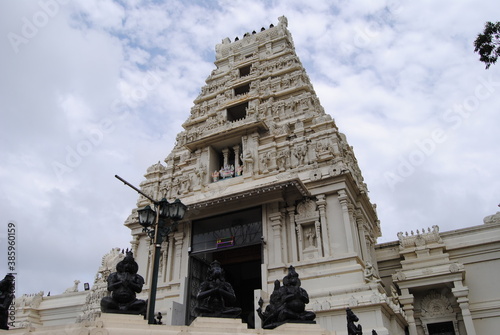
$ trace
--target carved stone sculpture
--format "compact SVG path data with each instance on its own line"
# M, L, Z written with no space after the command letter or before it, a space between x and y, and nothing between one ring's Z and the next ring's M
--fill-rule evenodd
M63 294L78 292L78 286L80 282L79 280L75 280L73 286L65 290Z
M108 286L108 291L112 292L110 297L104 297L101 301L101 311L107 313L132 314L141 314L145 315L146 311L146 301L142 300L136 298L136 294L141 292L144 281L143 277L137 274L138 270L138 265L135 261L131 251L126 251L126 257L115 266L117 271L110 274L107 280Z
M244 165L244 174L249 174L249 175L253 173L253 158L251 152L247 150L244 155L242 154L241 160L243 161Z
M263 302L261 298L259 301L259 307L257 311L262 321L262 325L264 329L273 329L280 325L288 322L301 323L313 323L316 316L314 312L304 310L306 305L310 301L307 293L304 289L300 287L301 283L300 279L293 266L289 266L288 273L283 279L283 286L280 286L279 280L275 281L274 291L271 295L269 304L263 313L262 308Z
M4 279L0 281L0 329L9 330L8 323L8 318L9 308L14 298L13 290L14 292L14 276L11 274L7 274Z
M242 309L233 305L236 303L236 297L231 284L225 281L225 274L219 262L215 260L211 263L207 273L207 277L205 281L201 283L199 291L197 295L197 300L198 304L195 310L198 316L211 317L219 317L234 318L240 315Z
M356 325L353 323L359 321L358 317L354 314L350 308L347 308L346 311L347 325L348 335L362 335L362 327L360 324Z

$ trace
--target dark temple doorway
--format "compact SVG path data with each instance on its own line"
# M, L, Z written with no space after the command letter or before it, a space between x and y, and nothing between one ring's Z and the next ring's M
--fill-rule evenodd
M453 327L453 322L439 322L441 323L437 323L429 324L427 326L429 335L455 335L454 326Z
M262 244L261 239L262 233L261 210L259 207L193 222L192 247L190 256L189 275L188 310L186 324L190 324L195 318L196 296L199 290L199 286L206 277L206 273L211 262L215 260L219 261L225 272L225 278L232 286L235 292L238 306L242 309L241 318L250 328L254 328L254 312L257 307L254 304L254 290L261 289Z

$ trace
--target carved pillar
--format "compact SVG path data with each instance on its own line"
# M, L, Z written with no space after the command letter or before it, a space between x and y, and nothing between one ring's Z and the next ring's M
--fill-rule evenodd
M195 184L196 190L205 185L206 169L206 165L203 163L201 158L202 154L202 151L203 150L199 149L195 151L195 154L197 162L197 173L198 179L199 177L198 183Z
M298 244L299 260L303 258L303 234L302 225L298 224L296 224L296 234L298 237Z
M183 245L184 233L182 232L177 232L173 234L175 246L175 252L174 271L174 275L173 279L177 281L180 277L181 270L182 264L182 249Z
M234 168L235 166L235 171L237 171L239 170L240 162L240 147L241 146L237 145L233 147L234 153L235 161Z
M289 219L289 223L291 238L291 248L292 252L291 259L293 263L295 263L299 260L298 255L298 248L297 239L295 217L295 206L291 206L286 208L288 215Z
M133 253L133 255L138 255L137 250L138 250L139 240L139 235L134 235L132 241L130 241L131 247L131 249Z
M347 252L352 253L350 252L355 252L354 245L354 233L352 227L351 216L350 212L353 210L349 209L352 207L348 198L347 194L345 190L340 190L338 193L339 197L338 198L341 205L342 210L344 227L346 235Z
M201 149L197 149L195 152L195 155L198 167L200 167L204 164L203 163L201 159L202 151Z
M355 252L361 257L361 252L359 236L359 231L358 233L356 222L355 207L353 203L349 202L348 205L349 219L350 217L349 224L349 228L351 232L353 243L353 247Z
M287 261L291 258L288 254L288 246L289 240L287 237L286 213L286 209L282 208L280 211L283 224L282 227L281 231L282 251L282 259L285 263Z
M468 291L468 287L464 286L463 285L462 281L455 281L454 284L455 287L451 290L456 298L457 298L457 302L461 309L463 319L467 333L467 335L476 335L476 333L473 322L469 306Z
M414 315L414 305L413 307L414 299L413 294L409 293L409 289L405 288L406 289L402 289L402 293L399 297L399 299L400 303L404 305L403 308L407 317L409 331L409 335L418 335Z
M169 280L168 275L168 252L169 242L164 240L161 246L161 252L159 270L159 276L163 279L161 280L165 283Z
M174 234L170 233L168 237L167 255L166 274L168 281L172 281L174 278L173 270L174 258L174 245L173 241L174 237Z
M282 213L274 213L269 216L269 218L273 232L273 253L274 255L273 259L275 264L278 264L282 263L282 245L281 234L283 222L282 221Z
M321 228L321 224L319 220L316 220L314 226L315 224L315 228L316 240L319 256L322 257L324 256L322 245Z
M367 249L367 238L364 223L362 219L358 216L356 220L358 230L359 234L359 238L361 250L361 257L365 262L368 261L372 262L371 258L371 254Z
M145 283L150 283L152 275L152 271L153 265L152 267L154 252L154 246L151 242L151 238L147 235L146 234L145 241L149 247L148 248L147 266L146 273Z
M330 248L330 243L326 213L326 202L325 195L323 194L317 196L317 200L316 202L320 214L320 218L322 235L321 235L323 243L324 256L329 256L331 255Z
M223 163L223 167L227 166L228 164L229 166L229 148L226 148L222 149L222 150L224 162Z

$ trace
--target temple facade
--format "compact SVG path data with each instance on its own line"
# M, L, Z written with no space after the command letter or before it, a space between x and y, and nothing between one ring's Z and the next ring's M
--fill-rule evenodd
M331 116L323 109L297 53L284 16L276 24L244 35L241 39L232 41L227 38L216 46L215 68L206 80L176 141L174 149L164 160L149 167L140 186L142 192L154 199L180 200L189 207L184 218L161 246L156 311L162 312L164 324L172 326L189 326L195 319L195 297L209 264L215 260L219 261L233 287L242 311L241 319L248 327L259 329L261 324L256 312L260 298L267 305L276 279L281 280L291 265L295 268L310 299L307 309L315 312L317 324L323 329L340 335L346 333L346 307L356 312L366 334L374 330L380 335L427 334L493 334L500 319L500 296L491 279L500 277L500 217L492 215L484 225L442 234L437 226L398 235L398 240L392 243L376 244L381 232L375 204L371 202L353 150ZM88 327L100 317L98 302L106 293L105 278L121 256L115 249L105 258L90 292L62 295L59 301L73 297L73 308L81 309L71 319ZM154 246L138 221L137 209L151 204L148 198L141 196L125 223L132 233L131 248L146 283L142 296L146 298L151 280ZM25 303L17 308L27 326L50 326L64 323L44 318L44 302L56 301L57 297L38 297L36 308Z
M388 300L379 278L375 253L375 244L380 232L375 206L371 203L352 148L329 114L325 113L295 50L285 17L280 17L278 25L249 34L237 41L224 40L216 46L215 68L209 76L194 104L172 151L164 161L150 166L140 189L155 200L165 197L170 201L179 198L188 205L187 218L162 246L156 308L169 310L170 322L174 324L189 324L194 318L194 295L210 261L219 260L241 301L243 320L251 324L260 321L255 317L256 301L261 297L266 301L276 279L282 279L289 265L294 266L310 296L310 308L316 310L318 323L327 328L344 323L346 306L362 306L357 315L373 328L394 334L403 334L406 323L403 309ZM125 224L132 230L134 253L148 283L150 279L152 245L139 224L134 211ZM137 203L139 209L151 201L142 196Z

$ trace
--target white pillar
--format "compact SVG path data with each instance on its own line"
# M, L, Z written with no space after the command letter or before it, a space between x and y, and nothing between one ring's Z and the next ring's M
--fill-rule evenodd
M365 262L368 261L372 262L371 258L371 254L367 249L366 237L366 233L364 228L364 224L362 220L358 218L357 223L357 225L359 233L359 238L361 250L362 258Z
M283 223L282 220L282 215L279 211L278 213L274 213L269 216L269 218L273 232L273 259L275 264L282 264L282 247L281 232Z
M177 232L173 234L175 243L175 249L174 274L173 279L175 280L179 280L180 278L182 262L182 253L184 234L183 232Z
M404 305L403 308L407 317L409 331L409 335L418 335L414 315L414 308L413 304L414 302L414 298L413 294L409 293L409 289L406 288L401 290L403 292L402 293L399 297L399 299L400 303Z
M241 146L237 145L233 147L235 159L235 165L234 163L235 171L238 171L240 164L240 147Z
M462 281L455 281L454 284L455 287L451 290L456 298L457 298L457 302L461 309L463 319L467 333L467 335L476 335L476 333L471 314L469 306L468 291L468 287L463 285Z
M298 250L297 237L295 219L295 206L290 206L292 207L287 207L286 209L288 213L289 221L289 225L291 237L291 253L292 251L291 259L293 263L294 263L298 262L299 258L298 257Z
M347 194L345 190L340 190L338 193L339 197L338 198L341 205L343 217L343 222L346 235L347 252L351 253L355 252L354 245L354 233L352 227L351 217L350 213L352 205L350 203Z
M326 198L324 194L316 196L318 200L316 202L320 214L321 232L321 237L323 249L323 255L327 257L331 255L330 248L330 243L326 213ZM322 248L319 244L317 248Z
M223 156L223 161L224 159L223 166L224 167L228 165L229 165L229 148L225 148L222 150Z

